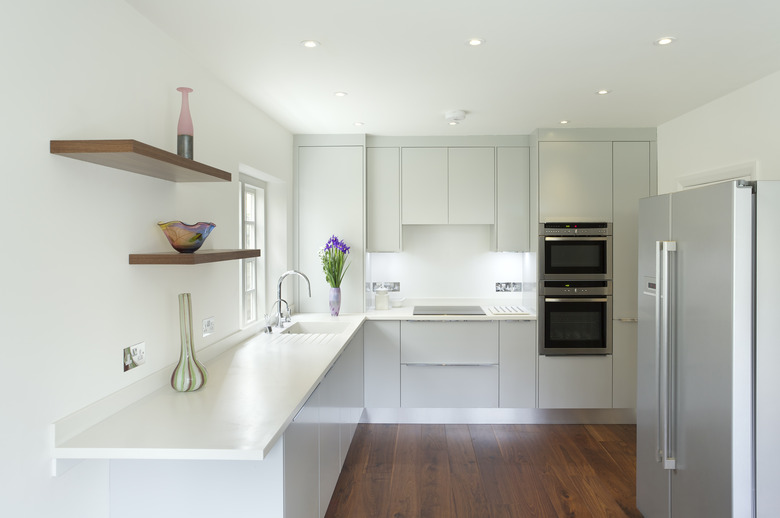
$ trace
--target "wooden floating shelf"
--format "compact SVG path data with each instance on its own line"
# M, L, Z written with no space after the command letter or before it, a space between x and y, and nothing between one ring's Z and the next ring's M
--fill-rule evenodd
M260 257L262 251L258 249L238 249L236 250L202 250L192 253L166 252L162 253L130 254L129 259L129 264L136 264L159 265L167 264L178 265L190 265L233 260Z
M231 181L233 177L230 173L134 140L50 140L50 153L76 159L174 182L212 182Z

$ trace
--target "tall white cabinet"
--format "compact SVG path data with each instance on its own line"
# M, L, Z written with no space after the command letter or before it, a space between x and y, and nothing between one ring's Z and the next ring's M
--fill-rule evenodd
M613 188L612 179L612 142L583 141L550 142L544 141L538 143L539 177L539 222L558 221L577 221L612 222L612 211Z
M364 180L364 145L328 145L327 140L321 145L317 145L318 140L300 138L297 143L297 225L297 268L311 280L311 297L309 297L304 281L291 278L284 282L298 282L298 311L319 313L328 312L328 294L330 287L325 279L318 252L333 234L351 247L349 258L350 265L341 287L342 295L341 311L347 313L363 311L364 291Z
M636 408L637 310L638 200L655 193L652 183L653 177L652 173L653 167L651 142L613 142L613 188L615 196L613 202L613 371L613 408Z
M638 200L655 193L656 172L654 130L639 129L634 130L539 130L538 155L539 221L596 221L613 222L613 355L605 357L539 357L539 408L636 408L637 242Z

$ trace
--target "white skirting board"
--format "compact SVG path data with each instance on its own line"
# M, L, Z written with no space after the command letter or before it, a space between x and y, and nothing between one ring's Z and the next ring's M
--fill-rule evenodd
M636 424L636 412L634 408L612 409L546 409L524 408L366 408L361 422L378 424L382 423L421 424Z

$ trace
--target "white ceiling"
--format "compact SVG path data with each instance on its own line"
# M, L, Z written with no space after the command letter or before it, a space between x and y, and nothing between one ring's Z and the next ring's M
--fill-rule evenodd
M572 121L567 127L654 127L780 69L780 1L774 0L238 0L126 0L130 5L191 51L228 85L295 134L454 135L527 134L537 128L559 127L562 118ZM455 108L467 111L467 119L457 126L446 125L444 113ZM661 48L652 42L666 35L677 37L676 43ZM299 42L310 39L322 42L319 48L306 49ZM470 47L465 41L474 37L486 40L481 47ZM601 88L612 90L607 96L594 94ZM348 92L347 97L334 97L336 91Z

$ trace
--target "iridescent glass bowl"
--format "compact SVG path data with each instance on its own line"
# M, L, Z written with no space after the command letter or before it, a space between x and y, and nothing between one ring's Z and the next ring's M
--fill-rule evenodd
M205 240L216 225L209 222L199 222L192 225L186 224L180 221L170 221L165 223L158 223L173 248L180 253L192 253L199 249Z

